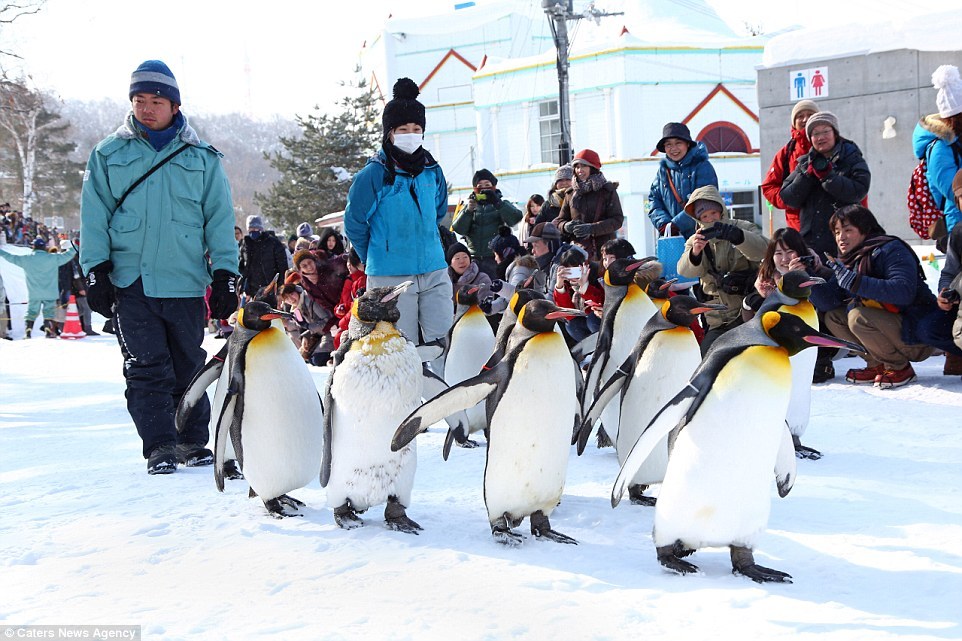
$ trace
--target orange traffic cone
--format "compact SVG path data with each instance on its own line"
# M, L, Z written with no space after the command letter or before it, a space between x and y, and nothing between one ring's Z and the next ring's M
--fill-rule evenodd
M69 301L66 316L66 321L63 329L60 335L60 339L79 339L85 337L86 333L82 329L76 304L75 296L71 295Z

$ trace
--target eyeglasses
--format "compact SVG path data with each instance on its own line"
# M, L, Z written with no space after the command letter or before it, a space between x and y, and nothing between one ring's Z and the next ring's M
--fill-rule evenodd
M813 130L809 136L813 139L817 137L822 137L827 136L830 134L834 134L834 130L830 128L829 129Z

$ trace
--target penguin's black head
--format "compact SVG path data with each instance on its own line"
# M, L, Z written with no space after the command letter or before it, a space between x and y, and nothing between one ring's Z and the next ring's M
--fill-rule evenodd
M238 316L238 323L247 329L254 331L262 331L268 329L271 325L272 320L283 317L288 317L291 315L273 308L265 302L258 300L253 300L244 305Z
M543 299L535 299L530 301L522 307L519 313L518 322L528 330L539 333L544 333L553 331L556 322L578 316L584 316L584 312L574 309L560 308L551 301Z
M616 286L626 286L631 283L637 270L643 265L651 260L650 258L643 259L627 258L619 258L610 263L605 273L604 279L606 284Z
M529 289L517 289L509 302L510 309L517 315L519 314L524 305L533 300L545 300L545 295L537 290Z
M471 285L464 285L456 292L455 297L456 302L458 305L469 306L478 305L479 301L478 295L480 290L479 286Z
M811 327L799 317L793 314L770 311L763 314L760 321L763 329L770 338L787 350L790 357L811 346L820 346L853 350L860 353L865 353L864 347L821 333Z
M660 277L650 281L645 289L650 298L655 299L665 300L669 298L670 287L678 280L677 278L666 280Z
M373 324L384 321L394 324L400 319L400 313L397 306L397 298L412 284L412 281L406 281L394 287L380 287L367 290L363 295L356 299L352 308L352 315L364 324Z
M805 300L809 298L812 286L825 283L824 279L816 276L810 276L805 271L799 270L795 270L785 273L778 282L778 287L781 292L787 296L799 300Z
M726 309L725 305L715 304L701 303L691 296L685 295L679 295L671 298L662 305L662 314L666 320L680 327L686 327L692 324L696 320L698 315L711 310L715 310Z

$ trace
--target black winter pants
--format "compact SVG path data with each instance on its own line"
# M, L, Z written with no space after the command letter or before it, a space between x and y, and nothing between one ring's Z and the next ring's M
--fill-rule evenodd
M206 353L201 346L204 337L206 308L204 298L151 298L144 294L140 279L130 286L118 290L113 320L117 338L124 357L127 407L143 443L143 454L146 459L156 446L183 443L206 445L209 435L210 406L205 394L200 400L188 420L185 432L177 435L173 417L181 397L195 374L205 363Z

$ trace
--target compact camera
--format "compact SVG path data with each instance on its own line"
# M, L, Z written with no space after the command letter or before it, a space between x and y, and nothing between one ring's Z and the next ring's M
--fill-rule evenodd
M701 236L706 240L717 238L720 232L720 228L716 226L705 228L700 231Z
M568 267L564 269L564 278L571 280L577 280L581 278L583 274L583 266L576 266L574 267Z
M815 266L815 257L809 254L810 255L805 255L799 256L799 259L805 266L810 268Z

